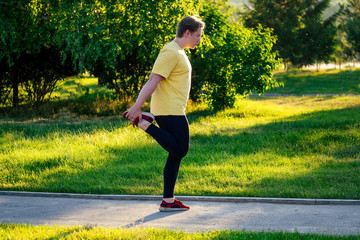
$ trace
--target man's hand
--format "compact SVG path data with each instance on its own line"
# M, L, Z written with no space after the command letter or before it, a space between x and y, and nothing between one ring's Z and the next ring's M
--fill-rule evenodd
M137 108L134 106L130 108L130 109L125 112L124 117L130 119L131 122L135 122L138 119L140 122L142 119L142 113L141 108Z

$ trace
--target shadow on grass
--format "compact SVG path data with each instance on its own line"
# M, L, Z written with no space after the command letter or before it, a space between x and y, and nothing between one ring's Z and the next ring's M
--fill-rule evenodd
M202 167L208 165L213 166L226 165L227 158L234 165L239 164L247 165L246 160L237 162L233 160L241 157L248 160L249 165L263 165L271 168L282 167L285 171L291 169L291 166L281 166L285 163L273 163L283 158L300 159L305 165L309 164L309 171L303 172L280 173L267 177L263 177L259 180L248 183L227 183L224 187L231 188L231 184L239 188L239 192L232 192L231 195L245 196L270 197L328 198L360 198L360 153L360 107L351 107L339 110L321 111L282 119L270 124L261 125L250 128L217 132L211 135L213 146L202 151L203 142L208 142L209 136L199 134L192 136L192 145L197 147L197 156L192 157L192 164L199 167L200 171ZM208 195L219 195L218 188L214 191L208 190L201 194ZM227 172L236 178L236 174L242 174L236 171L232 172L228 170ZM208 179L217 185L216 175ZM261 153L260 159L256 159L258 153ZM188 175L197 174L196 170ZM219 179L219 185L223 184ZM199 156L200 151L203 156ZM288 162L284 164L292 165Z
M235 155L243 153L251 154L261 150L268 150L277 151L282 154L288 152L290 155L295 154L306 154L310 152L319 153L323 151L322 146L327 146L334 142L341 143L339 147L330 152L336 157L341 157L343 151L344 155L354 157L355 152L358 154L359 145L354 145L348 146L344 143L349 143L356 144L359 139L360 115L359 107L344 108L346 109L316 112L282 119L278 119L274 122L268 124L255 126L250 128L226 129L215 132L211 135L211 139L216 139L214 145L238 146L238 143L245 143L250 148L236 148L231 153ZM197 143L210 136L197 134L192 136L192 142Z
M48 137L54 134L61 133L68 133L76 135L85 133L90 134L97 130L113 131L119 128L127 126L129 122L125 119L122 119L118 117L108 118L98 118L94 117L94 118L65 119L61 121L41 120L36 120L17 122L11 123L13 122L0 123L0 136L3 136L7 133L16 133L16 137L22 137L28 139L35 139L44 137Z
M198 111L192 112L188 114L187 115L188 120L190 125L193 123L200 121L202 119L207 118L213 116L217 114L217 111L205 110L200 110L202 111Z
M322 111L276 120L276 122L244 129L232 129L214 133L210 136L198 134L191 136L191 150L183 162L183 166L195 165L194 172L184 169L180 171L179 181L184 184L194 181L201 175L201 168L205 166L221 166L229 159L236 159L240 157L263 164L276 168L277 164L274 159L254 159L254 154L261 153L270 153L277 156L292 158L306 158L314 154L320 158L307 161L319 161L318 166L305 173L301 173L289 176L280 174L269 177L264 177L257 181L251 181L241 186L234 185L222 186L215 177L222 178L221 173L210 173L215 175L212 182L214 191L205 189L200 183L197 190L182 194L219 195L229 195L225 192L217 192L216 189L227 187L239 188L239 191L231 192L232 196L285 197L328 198L360 198L360 155L359 151L360 133L360 112L358 106L338 110ZM102 194L162 194L162 171L166 158L167 153L154 142L149 144L136 144L129 146L112 147L99 145L100 156L105 156L103 163L96 165L64 162L60 159L46 159L24 164L23 170L42 177L43 182L18 178L10 181L29 181L25 186L17 187L6 187L0 190L16 190L91 193ZM1 127L1 134L11 131L19 131L26 137L33 138L44 137L57 131L69 131L69 125L43 126L35 130L31 124L15 125L7 124ZM100 127L110 131L116 128L124 127L124 121L117 123L99 123L83 125L71 125L70 131L74 134L83 133L91 133ZM202 118L211 117L216 113L204 111L190 114L189 123L195 122ZM60 168L64 164L71 164L76 170L70 173ZM247 164L231 160L233 164ZM192 177L189 179L183 178L184 174Z

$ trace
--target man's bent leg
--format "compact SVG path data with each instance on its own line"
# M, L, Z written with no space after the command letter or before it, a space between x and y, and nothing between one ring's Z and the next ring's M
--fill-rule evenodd
M187 154L189 147L189 127L188 122L185 116L157 116L156 120L160 128L159 128L152 124L145 131L154 138L165 150L174 155L178 156L182 158Z
M169 152L169 154L164 170L164 199L170 199L174 198L174 190L179 171L180 166L182 158L187 154L189 147L189 127L188 122L185 116L163 116L159 117L155 117L160 129L153 125L149 126L146 132L148 132L163 148Z

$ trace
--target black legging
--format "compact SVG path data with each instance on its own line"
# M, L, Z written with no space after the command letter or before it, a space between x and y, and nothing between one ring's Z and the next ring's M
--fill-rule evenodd
M177 179L181 161L184 156L188 153L189 145L189 125L186 116L156 116L155 119L160 128L157 127L153 124L151 124L146 131L149 134L169 153L166 164L164 170L164 198L170 198L174 197L174 192L175 184Z

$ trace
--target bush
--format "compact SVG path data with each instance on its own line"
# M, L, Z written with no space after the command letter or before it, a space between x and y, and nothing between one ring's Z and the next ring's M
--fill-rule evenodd
M225 2L214 1L203 4L200 14L204 19L206 25L204 41L198 51L192 52L191 58L193 67L193 82L191 94L191 100L198 101L205 98L215 110L233 106L234 105L237 94L246 95L254 91L258 93L262 93L266 90L277 85L276 80L272 77L272 72L281 61L276 60L276 54L271 50L276 40L269 29L264 29L260 26L256 29L247 29L237 22L231 19L232 14L229 8L225 7Z
M63 64L62 61L59 50L54 47L43 47L39 53L27 54L29 53L22 53L20 57L14 60L11 66L4 64L1 69L3 73L0 80L3 84L0 88L2 104L5 104L10 96L11 89L17 88L20 90L16 93L13 92L13 95L18 93L20 96L20 103L27 104L38 104L50 99L51 94L56 87L59 81L66 77L76 73L73 69L70 59Z
M110 1L100 0L95 2L91 1L85 1L80 4L76 1L70 1L59 4L58 8L52 7L54 20L58 24L55 36L56 41L59 46L64 46L65 52L71 54L77 67L81 71L87 70L100 80L100 84L106 85L115 91L119 99L135 98L146 81L155 60L161 48L175 36L176 26L179 20L185 15L190 15L196 13L196 6L200 0L190 0L146 1L118 0Z

